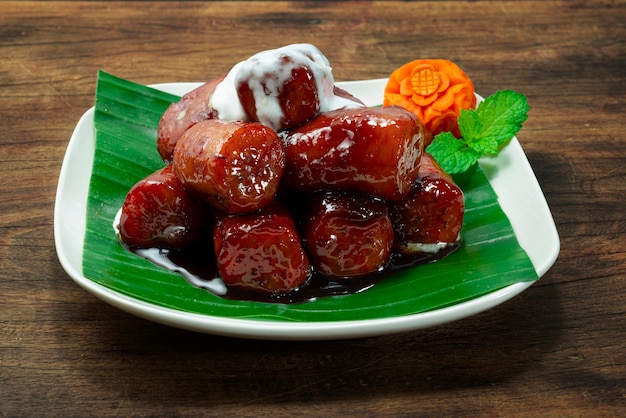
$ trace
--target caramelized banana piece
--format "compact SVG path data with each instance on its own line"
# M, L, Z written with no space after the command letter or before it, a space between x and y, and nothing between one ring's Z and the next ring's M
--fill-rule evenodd
M186 192L182 184L172 172L172 167L168 165L136 183L128 193L122 206L120 217L119 228L120 239L127 245L132 246L168 248L179 248L186 247L194 243L204 231L210 217L210 208L203 202Z
M315 269L326 276L340 278L357 277L382 270L388 264L393 244L393 229L389 218L385 201L370 195L355 194L324 193L315 197L310 204L308 217L304 220L305 241Z
M248 120L260 122L279 132L293 129L314 117L319 113L340 108L361 106L359 102L335 89L333 76L329 61L316 47L310 44L293 44L279 48L260 52L235 66L232 71L235 89Z
M161 117L158 127L157 136L157 149L162 159L167 163L171 163L175 146L179 138L183 135L185 131L198 122L217 117L217 111L210 106L211 97L219 84L224 78L224 76L211 80L186 94L177 102L171 104Z
M310 263L304 250L294 222L287 210L277 201L263 209L252 213L236 215L217 214L214 230L214 243L219 272L226 285L257 292L273 294L283 294L296 290L307 281L311 273Z
M341 190L367 193L391 200L397 200L406 196L417 177L422 152L423 127L412 113L398 107L387 108L368 108L344 109L323 113L296 129L283 136L286 153L286 168L282 187L287 191L310 192L322 190Z
M462 191L454 182L450 175L444 172L429 153L424 153L422 160L418 178L410 192L404 199L389 203L389 210L395 234L395 245L403 254L418 254L424 252L437 252L441 249L458 241L463 222L464 212L464 197Z
M211 119L196 124L187 130L177 143L174 153L173 171L185 186L192 189L218 210L228 213L250 212L268 205L274 198L284 171L285 157L283 146L277 134L269 128L259 123L235 121L227 122L216 119Z

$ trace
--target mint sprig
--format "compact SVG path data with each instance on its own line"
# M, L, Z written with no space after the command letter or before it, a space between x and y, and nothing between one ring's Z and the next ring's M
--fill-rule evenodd
M437 161L445 171L451 174L458 174L466 171L475 164L482 155L494 155L517 134L526 118L530 108L524 95L511 90L502 90L488 97L474 110L461 110L458 121L461 138L456 138L451 132L444 132L437 135L426 149Z

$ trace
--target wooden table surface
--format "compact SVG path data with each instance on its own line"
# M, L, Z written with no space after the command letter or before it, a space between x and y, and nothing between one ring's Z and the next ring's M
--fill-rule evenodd
M626 210L626 1L565 1L314 2L0 2L0 228L0 416L416 416L626 416ZM337 81L387 77L393 69L415 58L446 58L458 63L470 76L482 96L508 87L526 94L531 105L530 116L518 136L547 198L561 238L561 254L551 270L524 293L493 309L470 318L434 328L393 335L350 340L303 342L255 341L202 334L172 328L140 319L104 303L75 284L58 262L53 233L53 211L57 182L67 144L78 119L93 103L97 69L145 84L175 81L201 81L226 72L232 64L256 52L296 42L311 42L329 57Z

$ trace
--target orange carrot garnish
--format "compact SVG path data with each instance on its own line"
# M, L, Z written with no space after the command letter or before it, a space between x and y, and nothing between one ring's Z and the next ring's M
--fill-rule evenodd
M437 59L425 59L410 62L395 70L391 75L385 88L383 106L397 105L405 108L415 114L425 127L433 136L441 132L451 131L455 136L460 137L457 120L461 109L473 109L476 104L473 84L469 77L455 64L447 60Z

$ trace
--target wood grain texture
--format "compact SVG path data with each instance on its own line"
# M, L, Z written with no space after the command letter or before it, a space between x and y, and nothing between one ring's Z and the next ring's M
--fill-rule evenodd
M626 1L593 1L241 2L0 2L0 295L0 416L387 416L626 416L626 139ZM258 51L294 42L313 42L330 58L337 81L385 77L395 68L412 59L442 57L455 61L468 73L483 96L508 87L526 93L532 109L519 138L547 198L560 233L562 250L554 267L526 292L493 310L462 321L427 330L375 338L326 342L247 341L192 333L143 321L103 303L76 286L59 265L54 245L53 213L56 185L67 143L79 117L92 105L97 69L139 82L201 81L228 71L232 64Z

